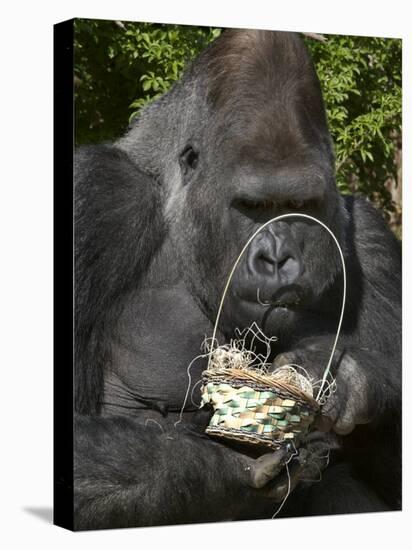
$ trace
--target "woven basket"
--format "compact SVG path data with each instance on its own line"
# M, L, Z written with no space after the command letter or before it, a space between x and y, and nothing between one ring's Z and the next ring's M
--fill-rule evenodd
M296 386L274 379L270 375L260 373L252 369L221 369L215 372L209 369L203 372L202 404L210 403L214 409L214 414L206 430L209 435L237 440L241 442L267 446L277 449L285 443L292 440L297 448L301 439L308 431L319 408L318 403L309 395Z

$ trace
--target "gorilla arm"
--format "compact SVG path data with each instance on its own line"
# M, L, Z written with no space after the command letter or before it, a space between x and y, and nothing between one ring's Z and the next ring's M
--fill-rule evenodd
M336 381L336 391L328 400L318 421L318 427L325 430L333 428L336 433L347 436L342 438L342 446L363 478L369 481L393 508L400 507L401 473L401 258L399 243L389 230L378 212L363 199L350 197L346 199L346 208L349 214L347 239L348 300L345 315L345 323L332 364L332 374ZM317 379L321 378L333 344L335 325L331 323L330 333L303 339L275 359L274 367L294 362L302 366ZM340 284L335 287L335 293L340 296Z
M151 422L145 425L127 417L91 417L79 416L76 420L75 477L75 529L94 529L199 522L248 518L269 517L276 509L276 503L282 501L288 489L286 476L280 476L275 486L270 483L280 472L286 461L285 451L267 454L257 459L252 459L211 440L197 428L185 426L167 431ZM299 477L292 474L292 489Z
M140 170L125 153L109 145L82 147L76 151L75 162L75 345L75 410L85 415L97 413L103 392L103 374L111 362L111 345L119 314L129 293L136 288L163 240L166 232L161 205L161 196L155 180Z

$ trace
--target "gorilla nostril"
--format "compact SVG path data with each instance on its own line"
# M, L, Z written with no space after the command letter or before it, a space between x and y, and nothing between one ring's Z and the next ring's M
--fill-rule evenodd
M278 267L280 271L286 264L292 258L288 256L282 259L283 260L278 261Z
M263 275L268 275L272 276L278 274L279 277L285 278L295 278L299 269L299 262L292 256L284 256L281 260L277 260L276 255L272 256L264 252L260 252L255 259L255 266L258 272L259 272Z
M258 257L257 260L260 261L273 265L276 265L276 260L268 255L262 252Z
M285 278L290 281L295 281L302 273L302 265L301 261L297 258L292 255L286 257L278 263L278 267L279 273L282 278Z

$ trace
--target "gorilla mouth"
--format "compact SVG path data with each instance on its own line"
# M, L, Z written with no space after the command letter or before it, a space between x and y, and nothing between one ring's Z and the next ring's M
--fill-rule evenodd
M253 292L250 290L242 292L235 292L235 297L243 301L264 307L269 307L275 309L279 308L284 309L295 309L302 305L302 292L294 284L290 287L279 290L267 297L264 292L261 293L259 288L255 289Z
M275 335L279 338L284 338L288 333L288 327L293 327L293 323L296 324L301 316L306 314L302 306L301 294L294 291L285 292L287 290L273 294L266 291L258 294L256 289L248 288L238 289L233 291L224 311L225 326L229 330L234 327L242 328L249 327L252 323L256 323L265 334Z
M300 301L301 300L297 299L294 301L285 301L277 300L273 301L269 300L263 300L259 297L260 298L256 301L261 305L267 307L279 308L283 308L287 309L292 308L296 308L300 305Z

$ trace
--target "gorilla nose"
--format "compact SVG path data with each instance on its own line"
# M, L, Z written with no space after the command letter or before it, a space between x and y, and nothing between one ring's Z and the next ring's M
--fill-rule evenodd
M251 276L257 279L258 282L263 280L265 287L274 291L285 286L291 285L299 278L302 273L302 260L300 251L289 232L291 231L279 231L273 232L269 231L260 233L251 244L248 260L248 264Z

